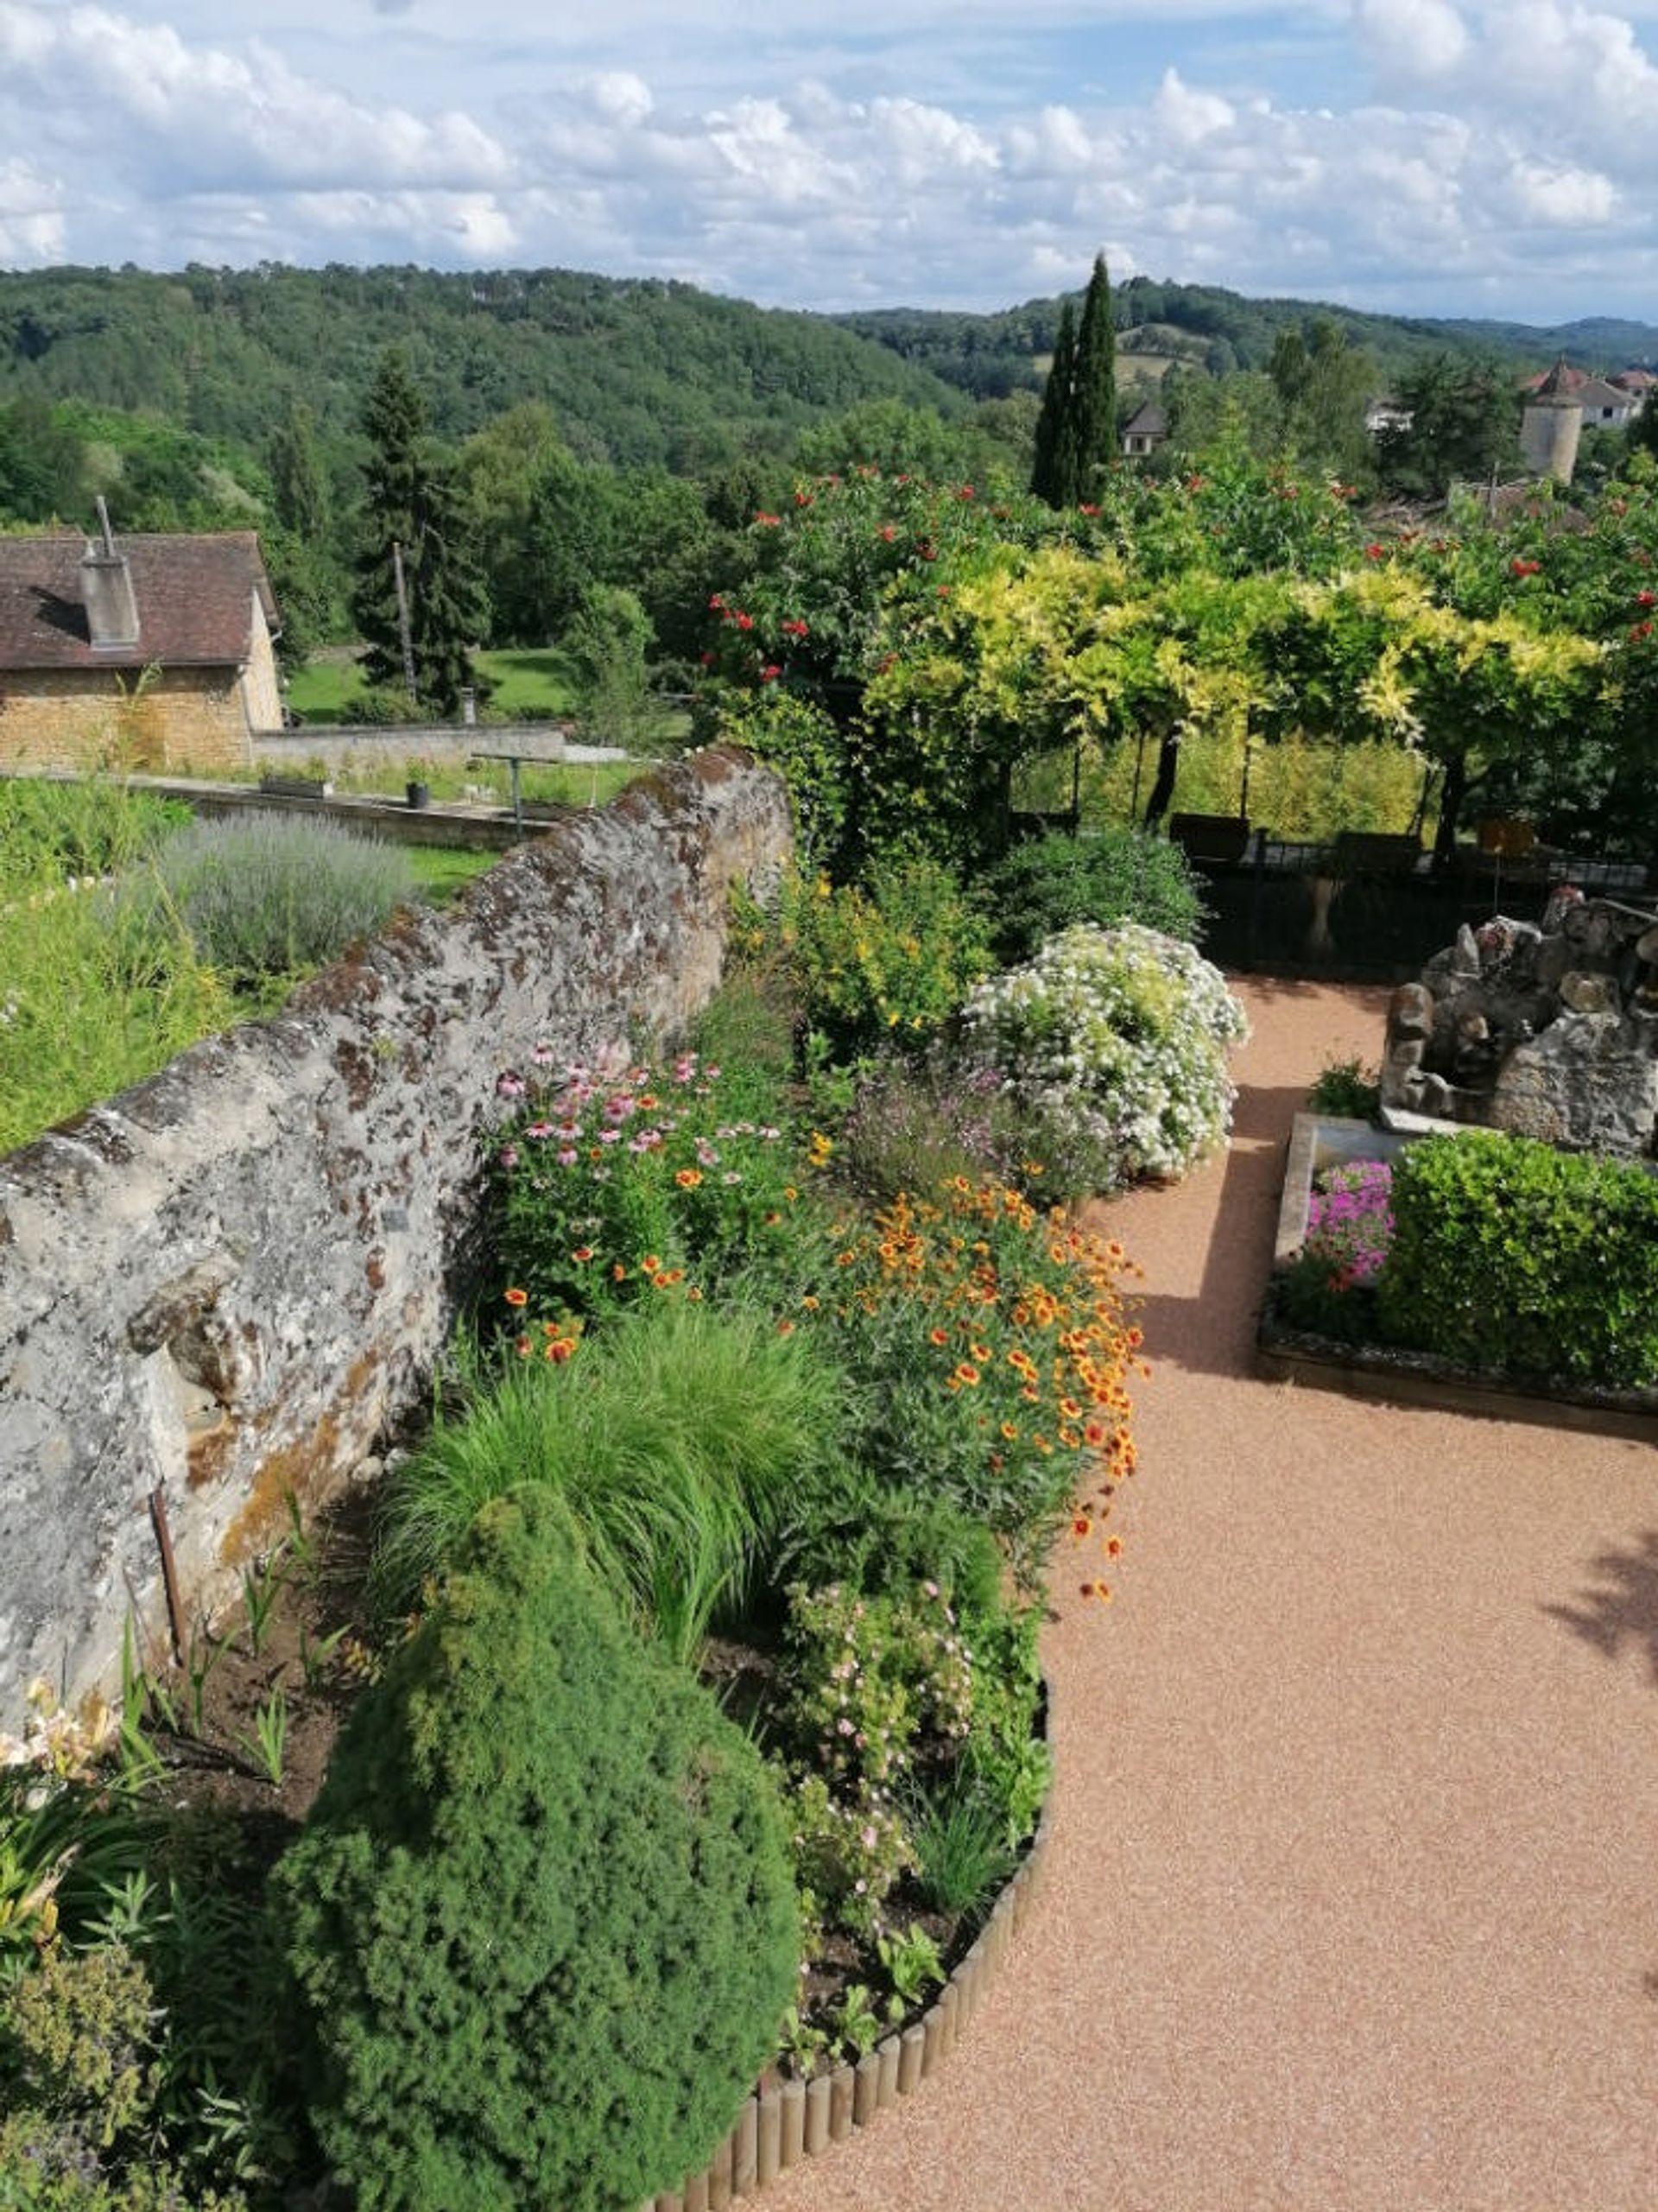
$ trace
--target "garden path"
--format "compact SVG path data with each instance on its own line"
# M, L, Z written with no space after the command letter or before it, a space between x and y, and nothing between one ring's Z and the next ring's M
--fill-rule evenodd
M1119 1498L1116 1605L1082 1600L1075 1562L1061 1560L1047 1649L1059 1760L1052 1855L1042 1898L952 2062L923 2091L766 2193L774 2212L1650 2212L1658 2201L1658 1461L1648 1445L1365 1402L1253 1379L1249 1359L1290 1118L1326 1059L1378 1053L1384 992L1255 980L1241 986L1253 1019L1231 1151L1173 1189L1138 1192L1099 1211L1142 1267L1150 1379L1139 1389L1140 1470Z

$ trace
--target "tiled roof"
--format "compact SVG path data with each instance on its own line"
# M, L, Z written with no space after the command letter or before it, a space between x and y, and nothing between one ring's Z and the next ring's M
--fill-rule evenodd
M1587 377L1571 395L1586 409L1627 409L1633 407L1635 396L1604 380Z
M0 671L163 666L242 666L250 657L253 599L256 593L274 631L277 612L255 532L238 531L207 535L157 534L118 536L115 549L129 561L139 623L138 641L132 647L92 649L83 595L80 564L91 542L79 533L0 538Z

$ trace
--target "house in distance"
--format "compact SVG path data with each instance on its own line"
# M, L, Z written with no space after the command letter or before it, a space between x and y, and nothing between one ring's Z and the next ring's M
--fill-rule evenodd
M100 499L98 535L90 541L79 532L0 538L0 764L77 768L112 757L129 768L235 767L252 761L254 735L280 729L283 714L273 642L279 628L275 600L255 532L138 534L117 539Z

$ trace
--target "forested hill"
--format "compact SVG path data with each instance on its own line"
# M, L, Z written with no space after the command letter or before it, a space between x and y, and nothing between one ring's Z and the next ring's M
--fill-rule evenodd
M1317 317L1330 321L1374 361L1382 381L1401 377L1435 353L1497 360L1522 370L1548 366L1560 357L1600 373L1658 360L1658 326L1600 317L1547 328L1509 322L1392 317L1301 300L1253 299L1216 287L1166 283L1137 276L1113 288L1113 314L1120 349L1190 363L1216 374L1267 366L1278 338ZM1065 295L987 314L898 309L859 312L835 318L850 331L889 347L904 359L979 398L1039 387L1055 337Z
M25 395L153 415L232 447L259 450L298 402L326 440L355 434L377 362L388 344L402 342L439 436L459 441L522 400L546 401L578 457L618 466L664 465L680 472L706 474L754 447L780 448L803 425L871 399L896 398L952 416L968 406L958 388L826 317L760 308L674 282L617 280L558 269L444 275L410 268L301 269L271 265L246 272L193 267L173 275L72 268L0 275L0 403Z

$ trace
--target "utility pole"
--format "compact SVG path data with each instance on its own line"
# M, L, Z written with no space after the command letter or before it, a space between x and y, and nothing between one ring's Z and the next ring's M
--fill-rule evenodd
M412 707L418 705L418 695L411 636L405 575L400 542L394 541L392 546L394 573L400 637L407 692Z

